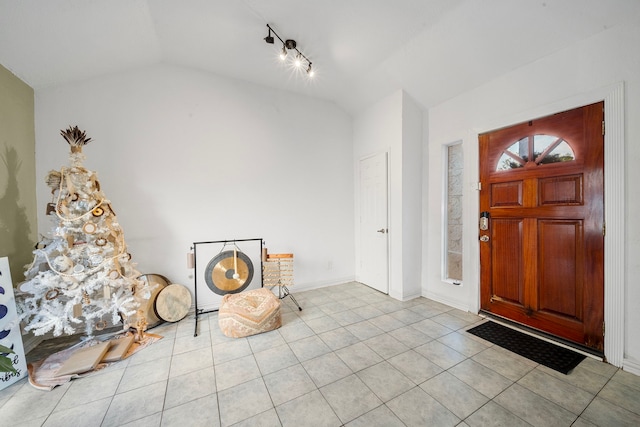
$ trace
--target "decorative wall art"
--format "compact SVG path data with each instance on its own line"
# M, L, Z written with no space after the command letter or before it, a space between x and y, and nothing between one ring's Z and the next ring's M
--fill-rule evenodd
M15 300L9 267L8 257L4 257L0 259L0 346L10 350L12 352L6 352L0 351L0 391L19 380L27 374L27 370L26 361L16 308Z

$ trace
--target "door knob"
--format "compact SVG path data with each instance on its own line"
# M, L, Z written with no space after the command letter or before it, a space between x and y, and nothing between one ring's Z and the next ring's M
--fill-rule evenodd
M490 238L489 237L488 235L484 235L480 236L479 240L483 242L488 242Z
M380 229L376 231L383 234L387 232L388 231L384 228Z

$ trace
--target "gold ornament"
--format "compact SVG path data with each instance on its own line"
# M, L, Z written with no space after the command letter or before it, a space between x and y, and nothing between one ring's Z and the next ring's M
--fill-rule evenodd
M90 222L86 222L88 223L85 223L82 229L86 234L92 234L96 232L97 228L97 227L94 223Z
M96 330L100 331L106 328L107 324L107 322L106 321L101 319L100 321L96 322L95 327Z

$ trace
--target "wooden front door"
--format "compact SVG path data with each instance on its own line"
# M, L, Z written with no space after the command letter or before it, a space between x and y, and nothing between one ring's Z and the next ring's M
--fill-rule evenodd
M480 221L481 309L602 352L604 348L604 160L604 106L602 102L480 135L480 217L487 217L487 221Z

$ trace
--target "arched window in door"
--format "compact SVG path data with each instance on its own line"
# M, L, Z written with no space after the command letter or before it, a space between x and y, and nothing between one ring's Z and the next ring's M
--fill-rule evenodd
M525 136L514 142L505 149L499 159L496 167L496 171L502 171L511 170L524 167L534 167L538 165L572 161L575 160L574 152L568 142L562 138L557 136L541 134Z

